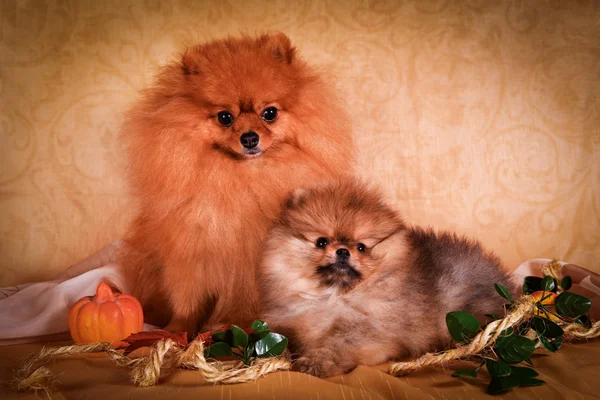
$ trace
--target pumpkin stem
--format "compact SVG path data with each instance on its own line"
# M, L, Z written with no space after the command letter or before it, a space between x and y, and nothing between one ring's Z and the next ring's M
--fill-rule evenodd
M109 285L104 282L102 282L98 285L95 300L95 301L100 302L113 300L114 295Z

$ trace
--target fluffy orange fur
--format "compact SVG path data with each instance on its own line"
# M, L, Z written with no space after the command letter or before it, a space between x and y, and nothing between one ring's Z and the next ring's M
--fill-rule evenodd
M347 117L323 80L301 59L287 37L281 33L256 37L241 37L214 41L189 48L180 60L164 67L153 86L145 91L141 99L128 113L122 132L127 143L130 183L139 201L139 214L129 229L126 241L134 250L124 254L122 262L127 266L135 283L135 294L143 304L147 322L168 326L167 330L195 332L205 325L228 323L246 325L258 315L256 268L263 240L279 213L284 199L294 188L351 173L353 146ZM251 154L241 143L241 134L255 132L261 139ZM275 107L279 113L273 122L260 117L268 107ZM232 126L223 126L218 114L225 111L233 117Z
M290 199L266 243L259 279L263 302L262 316L274 330L290 337L290 347L296 358L295 369L321 377L348 372L358 365L377 365L390 359L442 349L452 343L444 321L447 312L460 310L470 312L482 320L485 313L502 313L504 300L495 292L494 283L500 283L516 295L517 289L496 256L483 250L478 242L447 233L439 233L405 225L398 213L374 190L352 180L347 180L311 189L297 191Z

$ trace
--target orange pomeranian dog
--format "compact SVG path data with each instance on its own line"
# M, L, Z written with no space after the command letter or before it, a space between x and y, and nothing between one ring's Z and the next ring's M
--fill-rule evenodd
M194 333L206 325L221 323L249 324L258 314L258 300L255 274L263 240L272 224L278 217L283 199L295 188L351 173L353 148L348 119L318 74L299 58L289 39L284 34L270 34L255 38L247 37L214 41L188 49L179 61L166 66L128 115L122 133L128 145L130 182L139 200L139 214L131 225L126 241L134 250L123 255L122 263L127 266L135 283L134 293L143 304L147 322L165 326L167 330Z

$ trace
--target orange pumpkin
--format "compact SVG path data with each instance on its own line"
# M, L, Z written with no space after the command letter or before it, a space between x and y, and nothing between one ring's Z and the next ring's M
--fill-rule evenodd
M138 300L133 296L112 291L106 283L102 282L97 287L96 295L82 298L73 305L69 312L69 329L74 342L79 344L101 342L110 342L115 348L124 347L128 344L121 341L131 334L139 332L143 329L143 315L142 308Z

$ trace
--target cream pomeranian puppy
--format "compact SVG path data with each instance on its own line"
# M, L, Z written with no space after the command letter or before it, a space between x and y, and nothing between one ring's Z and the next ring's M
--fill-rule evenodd
M428 351L443 349L452 343L445 322L445 313L459 310L469 312L481 319L485 313L502 313L504 300L495 292L494 283L499 283L516 294L517 288L500 264L499 259L481 248L479 243L448 233L439 233L405 225L398 212L388 206L377 192L355 181L342 181L318 188L297 191L287 202L278 223L270 234L259 273L264 306L262 316L274 330L289 337L292 351L297 359L295 365L298 370L320 377L326 377L350 371L360 364L373 365L404 356L416 356Z

